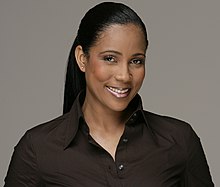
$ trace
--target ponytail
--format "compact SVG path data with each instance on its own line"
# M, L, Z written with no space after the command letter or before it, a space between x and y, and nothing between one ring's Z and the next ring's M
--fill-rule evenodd
M66 73L66 78L65 82L64 95L63 114L64 114L70 111L71 108L74 101L81 90L85 89L86 84L85 80L85 76L83 72L80 70L76 61L75 54L75 48L78 46L77 37L74 42L69 55Z

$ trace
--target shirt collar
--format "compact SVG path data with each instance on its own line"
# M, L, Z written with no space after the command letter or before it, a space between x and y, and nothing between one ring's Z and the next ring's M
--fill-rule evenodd
M80 119L83 119L82 105L84 101L85 97L85 91L82 91L77 97L74 102L72 107L70 111L67 115L69 115L67 118L66 128L64 138L64 149L66 149L68 147L75 137L79 128L80 123ZM154 140L154 138L152 129L149 124L146 117L145 112L143 109L141 97L139 94L137 94L130 103L128 107L132 107L131 108L133 112L132 113L128 119L127 124L135 124L135 122L138 117L139 120L141 116L149 130Z
M73 140L76 135L77 132L79 127L81 117L82 119L83 117L82 106L85 96L85 91L82 91L76 98L71 108L71 109L68 114L66 126L64 141L64 149L66 149Z

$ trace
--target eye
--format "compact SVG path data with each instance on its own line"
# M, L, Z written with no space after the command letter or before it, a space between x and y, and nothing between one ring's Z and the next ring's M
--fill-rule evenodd
M143 62L146 60L142 59L132 59L131 61L131 65L132 64L140 65L145 63Z
M104 57L104 61L111 62L116 62L116 60L114 56L109 55Z

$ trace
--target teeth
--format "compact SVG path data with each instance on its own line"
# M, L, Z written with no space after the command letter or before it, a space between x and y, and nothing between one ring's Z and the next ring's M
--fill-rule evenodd
M114 92L119 93L117 94L122 94L126 93L129 89L127 88L125 89L121 88L119 89L111 87L107 87Z

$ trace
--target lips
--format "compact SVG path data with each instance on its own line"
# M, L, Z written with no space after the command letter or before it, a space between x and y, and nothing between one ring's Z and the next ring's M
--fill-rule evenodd
M122 98L127 97L130 92L131 89L129 88L120 88L116 87L106 86L107 90L112 94L118 98Z

